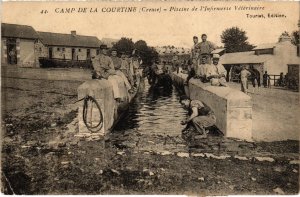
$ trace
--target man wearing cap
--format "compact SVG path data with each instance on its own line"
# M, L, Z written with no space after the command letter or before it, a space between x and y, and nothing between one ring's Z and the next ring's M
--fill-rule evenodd
M193 36L193 42L194 44L191 50L191 58L194 68L196 67L198 61L200 50L200 46L198 41L198 37L197 36Z
M218 54L214 54L213 57L213 64L209 65L208 65L206 73L206 78L210 81L212 86L227 86L226 79L225 79L227 72L224 67L223 65L219 64L219 61L220 57Z
M92 59L92 64L94 69L93 74L93 78L100 79L107 79L112 85L112 86L114 97L117 101L121 101L121 94L118 86L118 82L119 78L116 74L114 67L114 65L112 60L107 54L107 46L105 45L100 45L100 54L96 56Z
M200 54L201 58L203 56L207 56L208 60L208 63L211 64L210 55L212 51L216 48L214 44L212 42L208 41L207 40L207 36L206 34L202 34L201 39L202 39L202 43L201 41L199 45Z
M180 97L180 102L183 106L189 110L191 115L185 120L184 120L180 123L183 125L187 125L187 127L183 130L183 134L185 134L188 132L189 126L193 126L196 130L196 132L197 138L195 135L194 137L199 139L200 138L206 138L207 136L208 131L206 129L216 124L216 118L214 114L214 113L209 106L206 105L202 102L198 100L191 100L186 96L185 95Z
M128 80L124 73L120 70L122 61L121 60L118 56L117 58L117 51L114 47L111 52L111 58L113 62L116 73L116 75L117 75L122 78L127 89L129 93L133 93L133 89L132 91L131 85Z

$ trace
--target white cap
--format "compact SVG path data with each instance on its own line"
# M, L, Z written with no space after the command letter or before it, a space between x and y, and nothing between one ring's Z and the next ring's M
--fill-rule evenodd
M213 59L220 59L220 55L218 54L213 54Z

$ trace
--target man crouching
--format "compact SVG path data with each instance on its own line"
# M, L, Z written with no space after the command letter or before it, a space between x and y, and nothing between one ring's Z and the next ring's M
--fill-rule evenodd
M191 125L192 126L196 129L194 136L195 140L196 139L206 138L207 136L208 131L206 131L206 128L213 126L216 122L216 118L212 110L206 105L200 101L198 100L191 100L186 96L182 96L180 99L180 103L186 108L190 111L191 115L185 120L180 123L183 125L187 125L186 128L182 131L184 135L185 134L189 131Z

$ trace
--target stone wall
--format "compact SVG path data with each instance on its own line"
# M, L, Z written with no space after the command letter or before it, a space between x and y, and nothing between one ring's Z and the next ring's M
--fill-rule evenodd
M103 126L99 131L93 132L89 131L85 125L83 119L83 101L78 102L78 117L79 133L84 135L85 134L96 134L103 136L109 132L116 123L121 116L123 112L127 109L128 105L131 101L135 95L133 94L129 94L127 89L124 84L122 80L118 81L118 85L120 90L124 96L126 97L122 98L123 102L116 102L113 96L112 84L106 80L88 80L78 87L78 100L83 98L87 95L94 97L99 104L102 112L103 122ZM91 122L95 125L99 122L100 114L95 105L92 109L88 108L88 116L93 118L86 121Z
M193 100L199 100L203 102L209 106L214 112L216 116L217 120L216 126L222 131L225 136L235 138L247 140L252 140L252 105L251 98L247 95L237 90L233 89L229 87L220 87L212 86L208 83L203 83L196 79L191 79L189 82L189 86L185 88L185 93ZM181 73L172 73L172 78L176 85L183 87L183 83L188 75Z

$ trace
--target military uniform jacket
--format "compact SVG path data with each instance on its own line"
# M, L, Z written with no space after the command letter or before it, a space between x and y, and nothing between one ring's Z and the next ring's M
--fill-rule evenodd
M215 49L215 45L211 42L209 41L204 41L206 42L201 42L199 45L200 50L200 54L209 54Z
M119 70L121 67L121 63L122 63L120 58L118 57L111 57L111 58L113 62L114 68L115 70Z
M207 78L208 77L214 75L220 75L224 74L222 75L226 76L227 72L224 67L224 66L220 64L216 65L212 64L210 65L208 65L206 73Z
M200 48L200 43L196 43L196 45L195 43L191 50L191 59L197 60L199 58Z
M101 54L93 58L92 61L93 67L98 76L99 76L106 79L114 72L114 65L112 59L108 56Z

